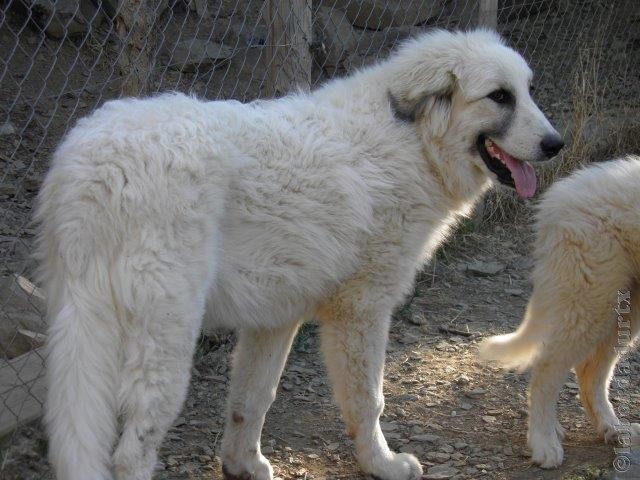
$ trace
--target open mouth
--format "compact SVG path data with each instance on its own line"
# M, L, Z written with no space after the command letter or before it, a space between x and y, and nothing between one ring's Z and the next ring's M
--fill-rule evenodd
M477 142L477 147L481 157L489 170L494 173L502 184L515 188L518 195L523 198L530 198L535 194L536 188L536 176L533 167L527 162L513 157L503 150L495 143L484 135L479 135Z

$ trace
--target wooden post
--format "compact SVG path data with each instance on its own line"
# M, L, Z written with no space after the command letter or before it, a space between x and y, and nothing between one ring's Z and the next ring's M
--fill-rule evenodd
M267 93L269 97L278 97L284 95L297 88L308 90L311 84L311 74L312 58L309 46L312 39L311 0L268 0L266 7L266 21L269 29L266 49L267 73Z
M159 8L158 2L146 0L121 0L118 5L115 21L117 34L120 41L120 53L118 57L119 72L123 79L122 92L124 96L137 96L146 94L148 90L148 82L150 71L149 47L153 44L153 37L152 27L155 16L154 5Z
M479 7L478 26L496 30L497 26L497 22L498 0L479 0Z

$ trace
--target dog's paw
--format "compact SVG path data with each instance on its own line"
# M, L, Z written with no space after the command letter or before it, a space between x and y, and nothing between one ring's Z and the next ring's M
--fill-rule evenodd
M538 464L541 468L548 469L555 468L561 465L563 460L563 448L557 435L539 435L533 434L528 442L532 453L531 458L534 463Z
M224 478L227 480L273 480L273 470L267 459L259 453L249 458L232 460L228 458L223 460L222 470Z
M383 461L378 461L376 465L370 466L366 469L369 476L377 480L418 480L422 478L423 470L421 465L415 456L407 453L394 453L391 459L386 459Z
M640 444L640 424L634 423L627 424L617 424L607 425L601 429L601 433L604 438L605 443L614 445L625 446Z

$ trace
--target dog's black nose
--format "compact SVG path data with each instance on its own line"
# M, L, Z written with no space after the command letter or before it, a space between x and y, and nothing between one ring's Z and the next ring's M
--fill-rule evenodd
M540 145L541 149L547 158L551 158L558 154L558 152L564 147L564 142L562 138L558 135L548 135L542 138Z

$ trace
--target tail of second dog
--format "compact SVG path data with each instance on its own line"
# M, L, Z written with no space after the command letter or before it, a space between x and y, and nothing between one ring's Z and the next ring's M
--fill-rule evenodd
M532 311L531 302L528 308L523 321L519 328L515 332L507 334L494 336L484 340L479 347L480 357L486 360L499 362L506 368L521 371L526 370L534 360L548 333L544 327L535 321L534 314Z

